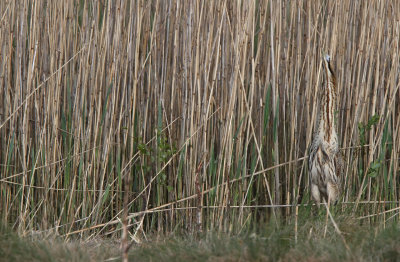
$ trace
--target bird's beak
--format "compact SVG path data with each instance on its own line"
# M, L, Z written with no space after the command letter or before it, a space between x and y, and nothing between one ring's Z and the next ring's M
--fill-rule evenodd
M327 63L329 63L331 58L330 57L328 54L325 54L324 59Z
M332 70L330 66L330 62L331 58L330 55L326 54L324 57L324 64L327 71L327 72L331 72L329 73L333 74Z

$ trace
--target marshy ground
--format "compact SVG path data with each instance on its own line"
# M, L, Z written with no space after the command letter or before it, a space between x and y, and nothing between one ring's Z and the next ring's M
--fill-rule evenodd
M296 233L294 221L288 221L284 225L270 220L269 224L260 225L252 229L246 229L239 233L208 232L197 234L181 232L170 232L166 234L149 234L146 240L142 240L140 244L133 245L129 253L129 261L400 261L400 225L394 221L383 224L372 225L359 219L353 218L349 215L335 215L336 222L342 233L337 233L331 223L328 224L327 232L324 238L325 224L325 219L323 214L308 217L309 211L300 212ZM52 235L45 240L36 236L19 237L13 232L2 227L1 231L0 244L0 261L121 261L120 242L118 238L114 240L98 238L87 242L75 239L66 242Z

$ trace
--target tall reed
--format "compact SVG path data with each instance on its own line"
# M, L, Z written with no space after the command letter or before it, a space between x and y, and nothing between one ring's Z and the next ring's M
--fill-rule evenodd
M126 176L131 177L132 185L129 191L129 226L136 237L149 231L170 231L178 228L193 229L199 226L205 229L238 230L253 223L295 214L292 205L309 202L306 156L317 113L318 93L324 81L320 59L325 52L331 54L338 81L339 107L337 113L340 141L347 164L343 202L369 203L352 206L356 215L371 215L399 207L399 199L400 108L399 79L400 3L387 1L203 1L161 0L143 1L64 1L0 1L0 174L0 206L2 223L11 224L22 232L52 230L64 235L95 236L101 234L120 234ZM386 221L395 213L389 212L369 219ZM270 205L283 205L287 208L265 208ZM340 204L342 210L351 204Z

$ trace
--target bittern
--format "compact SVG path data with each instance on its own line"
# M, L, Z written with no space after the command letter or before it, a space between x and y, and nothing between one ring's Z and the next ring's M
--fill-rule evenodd
M319 95L319 104L320 104L317 121L317 128L314 134L312 143L309 149L309 160L308 165L309 169L311 193L312 197L319 207L319 203L336 203L339 198L341 190L341 183L344 170L344 164L342 155L339 149L338 139L335 120L335 114L337 99L337 94L336 79L330 64L330 56L326 54L323 61L323 65L326 75L326 81Z

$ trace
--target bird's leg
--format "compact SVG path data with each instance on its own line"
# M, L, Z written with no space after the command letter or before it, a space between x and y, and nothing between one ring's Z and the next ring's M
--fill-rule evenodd
M321 201L321 197L320 192L317 185L313 184L311 186L311 191L312 197L315 201L317 205L317 206L319 210L319 206Z
M335 183L329 182L327 184L328 201L329 204L329 200L331 200L330 202L334 204L334 205L336 204L339 197L338 190L339 192L338 187Z
M312 212L313 216L318 216L320 208L321 196L317 185L313 184L311 184L311 197L315 202L316 206L313 205L311 208L312 208Z

